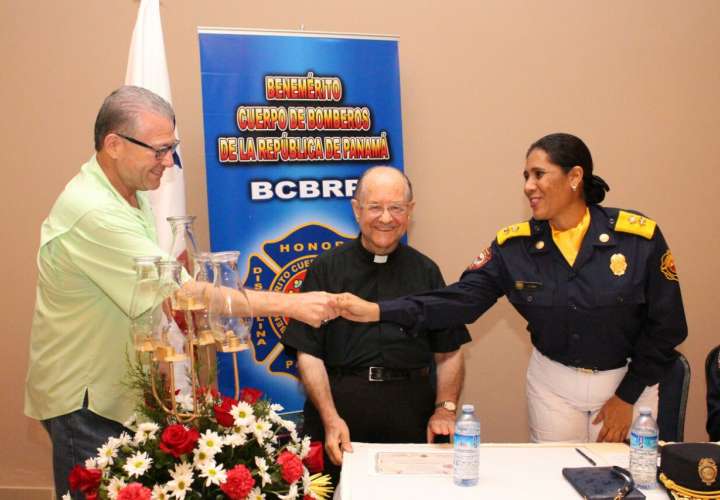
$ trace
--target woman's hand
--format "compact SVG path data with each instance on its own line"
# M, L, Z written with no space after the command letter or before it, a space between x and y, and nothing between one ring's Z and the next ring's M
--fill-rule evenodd
M619 398L617 395L613 395L603 406L592 423L594 424L604 423L597 437L597 442L624 442L632 424L633 406Z
M349 320L357 322L372 322L379 321L380 317L380 310L377 303L366 301L350 293L343 293L336 296L338 310L341 316Z

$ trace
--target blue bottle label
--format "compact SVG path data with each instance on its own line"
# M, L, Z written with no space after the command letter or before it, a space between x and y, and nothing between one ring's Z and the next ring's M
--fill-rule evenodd
M631 432L630 441L631 448L653 449L657 448L658 435L643 436L638 434L634 432Z
M480 439L478 435L467 435L454 433L454 447L462 449L475 448L479 448Z

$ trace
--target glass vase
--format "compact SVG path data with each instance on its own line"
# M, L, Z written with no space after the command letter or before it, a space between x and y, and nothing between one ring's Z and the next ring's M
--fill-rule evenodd
M211 255L214 277L213 286L208 306L209 321L218 351L223 352L238 352L248 348L250 330L252 323L252 314L249 301L242 285L237 263L240 253L236 251L216 252Z
M156 300L159 283L159 272L158 265L160 261L160 256L141 256L134 258L134 266L136 277L129 310L131 340L136 351L143 353L153 352L155 348L153 340L153 329L162 311L157 305Z

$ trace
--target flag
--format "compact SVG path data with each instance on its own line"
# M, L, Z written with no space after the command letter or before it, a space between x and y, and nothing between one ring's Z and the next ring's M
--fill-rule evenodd
M172 103L160 12L159 0L141 0L129 50L128 63L124 84L142 87L152 91ZM179 147L173 157L175 165L164 172L159 188L149 193L152 208L154 214L159 246L169 253L172 245L172 236L170 226L166 219L170 216L186 215L185 188ZM187 374L190 368L186 361L174 364L174 369L177 388L186 394L191 389ZM169 340L176 350L182 351L184 337L176 325L172 324L169 333ZM175 131L179 138L177 127Z
M159 0L141 0L130 46L125 84L143 87L154 92L172 104L171 93L160 14ZM185 190L183 171L178 148L174 156L174 166L164 172L159 189L149 192L154 214L160 247L169 252L172 244L172 235L166 217L178 215L186 215Z

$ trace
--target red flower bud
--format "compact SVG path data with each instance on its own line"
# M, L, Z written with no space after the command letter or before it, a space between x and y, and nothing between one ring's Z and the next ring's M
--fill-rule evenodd
M239 397L240 401L243 401L253 405L255 403L262 397L263 393L260 389L246 387L241 390Z
M221 405L214 405L213 409L214 411L215 417L218 424L227 427L232 427L234 424L234 417L230 413L230 409L238 402L231 398L223 396Z

